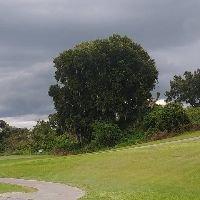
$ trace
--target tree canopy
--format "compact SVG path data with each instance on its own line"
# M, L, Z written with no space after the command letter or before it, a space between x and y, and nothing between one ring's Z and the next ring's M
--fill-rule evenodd
M179 76L175 75L172 81L170 81L170 91L166 91L167 101L171 101L184 102L188 103L192 106L195 107L199 107L200 105L200 69L197 69L197 70L192 73L192 72L187 71L182 75L184 76Z
M118 35L113 35L105 39L99 39L87 42L83 42L75 46L74 48L66 50L53 60L56 68L55 77L57 84L51 86L49 90L49 94L53 99L59 123L63 130L74 131L79 138L84 139L88 139L90 136L88 129L90 124L97 120L102 121L113 121L122 124L126 123L127 124L137 119L139 115L148 106L148 101L151 97L151 92L154 88L157 80L158 72L154 61L142 47L127 37L123 37Z

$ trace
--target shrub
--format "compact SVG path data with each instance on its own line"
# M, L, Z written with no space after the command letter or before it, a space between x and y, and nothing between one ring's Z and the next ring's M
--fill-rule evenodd
M112 147L116 145L121 139L123 136L122 132L118 126L116 124L103 122L97 122L92 125L92 138L93 136L92 145L93 145L97 147Z
M54 142L53 149L55 150L56 149L63 150L67 149L67 148L71 142L69 140L67 136L63 134L64 135L55 136L54 140L53 144Z
M142 130L137 129L133 128L129 129L128 128L125 132L124 130L124 135L120 142L117 146L117 147L121 147L125 146L138 144L141 143L146 142L148 138L147 137L147 133Z
M178 131L182 130L185 126L189 124L190 121L186 113L181 104L175 103L170 103L163 107L161 106L157 106L154 108L144 117L143 126L146 131L160 131L167 132Z
M61 134L63 135L56 136L54 139L54 145L53 150L54 154L74 154L83 152L81 150L82 146L81 145L77 140L77 139L73 137L68 134Z
M49 123L49 122L42 121L38 121L36 125L32 131L31 133L32 145L32 150L35 152L39 152L37 151L41 150L48 152L51 151L54 147L56 134L57 134L51 127Z
M190 120L193 125L200 125L200 107L190 107L186 109L186 112Z

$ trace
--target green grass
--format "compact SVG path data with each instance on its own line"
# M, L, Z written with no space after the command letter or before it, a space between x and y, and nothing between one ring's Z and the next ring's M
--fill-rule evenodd
M27 193L28 192L32 192L36 190L31 188L25 187L24 187L16 185L6 184L1 184L0 182L0 193L11 192L23 192Z
M143 146L151 144L163 143L173 141L185 139L190 138L196 137L200 136L200 131L196 131L192 132L186 132L182 134L175 136L160 140L157 140L145 143L139 144L137 146ZM133 145L135 146L137 145Z
M138 148L130 147L106 151L102 152L63 157L47 156L25 156L27 157L19 156L2 157L0 160L0 177L11 177L43 180L67 183L81 187L87 191L87 195L82 199L93 200L179 200L200 200L200 140L195 141L184 141L176 143L168 143L152 147ZM182 139L190 137L200 136L200 132L195 132L186 134L173 138L168 139L164 141Z

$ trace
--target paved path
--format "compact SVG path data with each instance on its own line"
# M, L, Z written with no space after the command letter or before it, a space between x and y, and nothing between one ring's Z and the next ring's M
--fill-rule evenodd
M85 193L81 190L75 187L68 186L63 184L47 182L42 181L30 180L17 179L9 178L0 178L0 182L3 183L13 184L18 185L29 187L37 189L37 191L32 193L20 193L22 192L8 193L0 194L0 200L76 200L82 197Z

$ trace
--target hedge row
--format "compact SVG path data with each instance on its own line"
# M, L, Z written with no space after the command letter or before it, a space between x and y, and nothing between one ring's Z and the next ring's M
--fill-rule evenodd
M11 127L7 126L1 133L0 143L2 152L15 153L21 154L24 153L30 153L55 152L56 154L61 153L79 153L93 151L105 148L108 148L118 146L124 146L143 142L153 138L158 139L169 136L172 133L179 133L187 128L196 127L200 127L200 108L188 108L184 109L181 104L174 103L170 103L165 106L156 106L148 111L140 123L131 127L124 129L120 129L116 122L110 122L98 121L91 125L92 136L91 141L81 145L73 134L59 134L56 130L52 128L49 122L39 121L33 130L26 130L14 129Z

